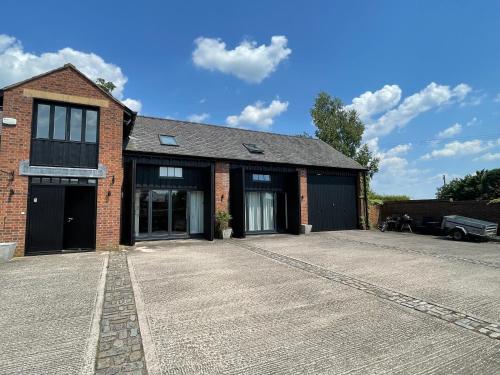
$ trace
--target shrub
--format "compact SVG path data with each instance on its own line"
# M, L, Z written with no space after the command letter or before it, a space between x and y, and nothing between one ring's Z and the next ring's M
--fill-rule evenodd
M410 200L410 197L405 195L388 195L378 194L370 191L368 195L369 203L379 205L383 204L386 201L401 201Z
M221 232L229 228L229 222L232 218L230 214L228 212L224 211L218 211L215 216L216 222L216 228L218 232Z

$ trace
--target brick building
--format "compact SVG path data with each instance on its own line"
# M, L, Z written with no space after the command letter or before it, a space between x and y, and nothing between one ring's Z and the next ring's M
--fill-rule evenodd
M88 249L116 249L120 243L133 244L136 240L180 238L201 236L210 240L214 238L214 216L217 211L229 211L233 217L232 225L235 236L243 237L248 234L285 232L299 234L304 225L311 224L313 230L332 230L358 227L365 210L359 186L364 169L358 164L319 140L238 129L139 116L96 85L70 64L60 68L4 88L0 92L0 115L2 119L0 146L0 242L17 241L16 255Z

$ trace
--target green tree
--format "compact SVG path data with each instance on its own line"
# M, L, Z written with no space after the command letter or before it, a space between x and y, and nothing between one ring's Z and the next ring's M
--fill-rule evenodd
M492 200L500 197L500 169L495 169L491 170L482 170L478 171L474 174L467 175L462 178L455 178L445 185L437 189L436 196L439 199L452 199L457 201L466 200L477 200L481 199L488 200Z
M106 81L106 80L102 78L98 78L95 82L97 85L108 93L111 94L112 92L116 87L116 86L113 82L109 81Z
M315 99L315 102L310 114L317 129L315 133L317 137L330 145L345 155L354 159L363 166L368 168L368 174L371 179L378 170L379 159L374 156L366 144L362 144L362 138L365 127L363 123L354 109L346 110L340 98L332 97L327 92L320 92Z

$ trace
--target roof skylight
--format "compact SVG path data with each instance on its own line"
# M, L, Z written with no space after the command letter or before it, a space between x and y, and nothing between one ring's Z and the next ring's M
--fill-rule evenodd
M176 139L174 136L166 135L159 135L160 144L170 146L178 146Z
M243 146L251 153L260 154L264 153L264 150L263 150L255 144L251 144L243 143Z

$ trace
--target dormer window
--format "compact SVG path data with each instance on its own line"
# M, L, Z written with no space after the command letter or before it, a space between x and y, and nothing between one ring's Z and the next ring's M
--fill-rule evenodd
M175 136L165 135L159 135L160 144L170 146L178 146Z
M243 143L243 146L251 153L260 154L264 153L264 150L263 150L255 144L253 144Z

